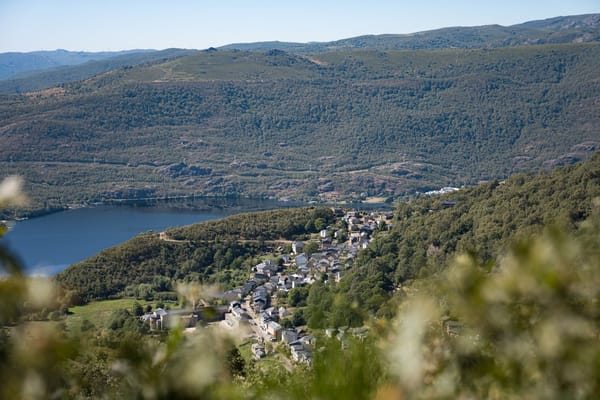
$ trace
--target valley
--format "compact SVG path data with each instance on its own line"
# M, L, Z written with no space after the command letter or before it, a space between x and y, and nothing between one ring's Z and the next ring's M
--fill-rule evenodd
M0 398L21 399L366 399L595 399L600 397L600 112L600 14L562 16L510 25L455 26L406 34L373 34L323 42L270 41L219 45L201 50L180 49L97 52L63 50L0 54L0 382ZM173 39L216 40L239 9L216 4L200 9L187 3L193 23L166 5L145 6L110 2L95 10L100 21L105 7L124 12L109 13L111 33L162 10L156 23L118 37L119 46L139 33ZM249 6L233 31L257 20L271 28L291 15L311 28L331 6L320 4L306 15L281 3L262 9L258 3ZM328 27L339 19L358 2L326 15ZM411 7L387 5L399 20ZM433 7L440 16L463 3ZM361 21L375 9L371 3L360 14ZM201 34L214 20L223 25ZM518 12L508 1L498 7ZM387 19L376 12L377 27ZM420 18L432 19L431 7ZM5 35L8 42L26 37ZM277 21L268 14L278 8Z
M599 147L600 135L594 105L598 97L596 61L600 47L592 43L504 48L491 50L355 51L314 54L312 59L284 52L207 51L152 64L108 72L85 81L64 85L64 92L38 96L0 96L1 135L0 164L5 174L24 173L32 199L32 210L124 198L190 195L205 196L230 196L324 202L359 201L371 197L397 199L446 186L459 187L527 171L536 171L586 159Z
M431 371L417 361L410 364L424 374L416 390L431 391L429 380L443 380L448 360L478 359L478 364L459 367L461 379L485 380L494 369L504 376L519 374L523 355L509 352L511 344L519 341L544 359L534 366L537 378L504 382L499 390L525 392L542 390L533 384L541 373L549 386L554 378L566 383L551 390L569 393L589 378L579 374L575 381L545 364L576 360L577 367L587 363L584 354L598 354L594 336L588 336L597 308L592 299L598 289L598 200L600 193L598 153L587 162L536 175L517 174L506 179L398 204L393 214L349 211L318 207L240 214L219 220L142 235L65 270L56 277L59 293L57 309L30 310L27 318L48 318L56 321L26 325L32 332L53 329L67 342L84 340L86 344L76 360L93 360L95 375L105 378L112 367L123 361L147 371L172 371L180 367L199 368L195 363L209 354L216 357L210 365L224 365L233 377L236 397L246 398L244 391L252 389L302 398L304 391L335 390L338 381L347 389L359 382L365 398L386 383L377 371L395 374L394 391L411 390L404 373L386 365L407 349L405 342L445 347L446 352L430 355L439 366ZM562 325L554 318L558 312L561 319L575 319L581 324L569 329L561 343L548 343L537 336L541 325L557 331ZM98 388L98 377L82 383L89 390L116 393L139 389L136 383ZM86 370L83 366L68 364L61 373L81 379ZM482 394L489 389L485 386L451 388L453 392ZM146 344L131 355L127 340ZM174 354L155 364L168 345ZM394 352L389 355L378 346L391 346ZM62 317L69 330L60 331ZM418 318L407 331L404 324Z

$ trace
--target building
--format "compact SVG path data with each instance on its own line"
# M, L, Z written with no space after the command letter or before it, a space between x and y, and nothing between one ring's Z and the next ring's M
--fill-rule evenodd
M294 329L286 329L282 331L281 336L281 341L289 345L289 344L298 340L298 332Z
M275 340L279 340L281 339L281 335L282 329L281 325L274 321L269 321L267 324L267 333L272 336Z
M304 248L304 243L300 241L294 241L292 244L292 250L294 254L299 254L303 252Z

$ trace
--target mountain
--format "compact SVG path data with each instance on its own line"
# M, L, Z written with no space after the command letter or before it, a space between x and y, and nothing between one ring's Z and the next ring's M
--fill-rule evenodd
M84 53L91 57L99 57L85 62L79 62L75 65L63 65L58 67L38 69L25 73L21 73L0 81L0 93L22 93L41 90L66 83L87 79L95 75L119 68L125 68L150 62L162 61L186 55L194 54L196 50L174 49L168 49L160 51L136 51L112 53ZM78 61L85 60L89 57L76 59ZM65 62L70 60L61 60Z
M468 185L520 172L541 170L586 159L600 146L598 102L600 94L599 43L585 43L488 49L417 51L341 51L304 56L273 50L264 53L211 50L169 60L115 70L81 81L39 92L0 96L0 165L5 174L24 174L35 208L112 199L195 194L286 198L326 201L345 199L363 199L367 196L392 197L449 186Z
M600 14L587 14L583 15L558 17L508 26L492 25L469 27L452 27L408 34L396 34L368 35L328 42L295 43L291 42L270 42L240 43L227 45L220 48L229 50L266 51L274 49L301 54L346 50L367 49L383 51L398 50L440 49L459 48L467 49L480 48L494 48L515 46L566 43L573 43L596 42L600 41Z
M76 52L64 50L55 50L53 51L39 51L24 53L14 52L0 53L0 80L8 79L22 74L65 66L73 66L83 64L87 62L101 60L126 55L148 52L152 52L154 50L132 50L113 52Z
M506 27L497 25L470 27L453 27L407 34L368 35L328 42L293 43L276 41L251 43L240 43L221 46L221 50L267 51L275 49L293 53L304 54L345 50L367 49L380 51L455 48L492 48L523 45L595 42L600 41L600 13L574 16L559 17L536 21L532 21ZM134 65L159 59L160 54L153 50L132 50L113 52L76 52L65 50L0 53L0 93L15 93L39 90L64 83L88 78L96 74L127 65ZM180 50L181 55L193 52ZM83 68L72 68L86 63ZM174 49L163 51L169 54ZM106 63L97 63L105 59Z

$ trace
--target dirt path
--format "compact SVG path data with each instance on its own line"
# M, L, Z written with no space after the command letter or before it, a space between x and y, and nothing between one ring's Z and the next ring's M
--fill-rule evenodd
M159 239L165 241L165 242L176 243L190 243L190 241L188 240L177 240L169 238L166 232L165 233L164 231L159 233Z
M271 245L283 245L292 243L292 241L283 239L275 240L262 240L262 241L254 239L238 239L237 242L240 243L263 243ZM178 240L169 238L166 232L159 232L159 239L166 242L175 243L191 243L191 240Z

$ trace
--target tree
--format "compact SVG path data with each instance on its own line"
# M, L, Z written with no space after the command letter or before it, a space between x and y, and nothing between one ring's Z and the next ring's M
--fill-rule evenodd
M95 326L92 322L87 319L83 319L82 323L81 321L80 330L83 332L85 332L93 330L95 327Z
M596 368L600 353L600 344L596 338L599 327L597 300L600 286L600 210L596 210L596 215L582 223L580 230L570 237L555 229L548 230L540 237L521 241L495 265L482 265L472 254L459 255L445 274L422 285L419 293L403 303L396 322L396 330L387 349L391 367L390 371L409 398L486 398L492 393L499 398L596 398L600 392L600 370ZM436 391L440 384L448 384L443 395Z
M186 303L191 305L192 310L196 310L196 309L205 296L205 287L197 283L185 283L181 282L177 284L177 289L178 293L182 295Z
M153 299L154 291L152 285L147 283L142 283L138 285L136 295L137 298L142 299L148 301Z
M305 244L304 248L304 252L310 257L310 256L318 251L320 247L318 243L314 241L309 241Z
M349 300L344 293L338 293L335 297L329 318L329 326L333 327L350 326L360 326L363 321L359 306Z
M327 324L327 314L331 308L332 302L332 295L329 287L321 282L316 282L309 288L309 295L307 301L307 307L306 311L307 315L307 323L310 328L314 329L325 328Z
M245 361L237 347L233 346L226 356L227 360L227 365L231 376L245 376L246 374L245 365Z
M306 324L306 322L303 309L298 309L296 310L295 310L291 318L291 324L296 327L301 326Z
M112 313L108 324L109 328L113 330L117 330L123 328L127 320L131 319L132 317L131 313L126 309L122 308L116 310Z
M288 293L287 297L289 305L293 307L302 307L307 305L306 300L307 300L309 291L307 287L296 287L291 289Z
M133 315L125 308L114 310L111 316L109 323L109 328L114 331L118 331L127 333L140 334L146 334L149 330L149 326L145 323L144 323L137 317Z
M137 302L134 302L132 311L134 316L142 316L144 313L144 309L140 303L136 301Z
M281 326L285 329L293 328L295 326L291 318L285 318L281 320L280 321Z
M324 229L327 225L326 226L326 221L322 218L316 218L314 222L314 226L315 230L320 231Z

